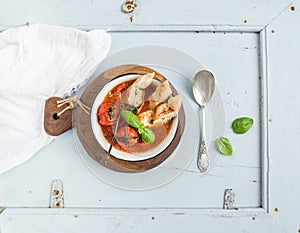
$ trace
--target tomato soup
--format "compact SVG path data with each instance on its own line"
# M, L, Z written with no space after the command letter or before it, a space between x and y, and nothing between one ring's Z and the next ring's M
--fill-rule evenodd
M154 148L158 146L168 135L172 126L173 119L165 123L158 123L150 126L149 128L151 129L155 136L153 143L147 143L143 141L141 136L136 128L129 126L127 122L120 116L120 111L124 108L131 111L136 114L138 110L130 106L126 106L120 101L122 93L129 87L130 87L135 80L126 81L119 84L110 90L106 95L103 101L98 108L97 115L98 122L101 127L102 132L105 138L109 144L113 144L113 147L118 150L134 154L145 152ZM153 83L145 89L144 102L143 107L139 111L139 113L143 112L148 110L147 106L147 100L151 94L155 91L157 84Z

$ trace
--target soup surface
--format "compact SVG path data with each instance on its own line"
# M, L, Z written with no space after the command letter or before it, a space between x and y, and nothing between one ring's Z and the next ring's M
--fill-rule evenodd
M121 117L120 112L125 109L129 110L135 114L140 113L146 112L148 110L149 101L147 101L149 97L155 90L158 85L157 83L153 82L145 89L144 102L140 110L122 103L121 98L123 92L132 85L135 80L129 80L121 83L112 88L106 95L103 101L98 108L97 115L98 122L101 127L103 135L109 144L112 144L114 148L118 150L134 154L145 152L154 148L164 141L164 140L168 135L172 126L173 120L166 122L157 124L153 124L147 127L151 129L155 136L153 143L147 143L143 141L141 136L136 128L129 126L127 122Z

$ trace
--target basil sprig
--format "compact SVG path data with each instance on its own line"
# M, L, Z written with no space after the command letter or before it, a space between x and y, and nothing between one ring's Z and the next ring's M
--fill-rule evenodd
M153 131L148 128L144 127L140 128L139 127L138 131L141 135L142 136L142 140L147 143L153 143L155 139L155 135L154 135Z
M216 144L217 148L222 154L231 156L233 153L232 145L231 144L229 139L225 137L221 137L216 140Z
M138 129L143 127L143 125L140 121L139 119L135 114L128 110L122 110L121 113L122 116L125 121L131 126Z
M122 110L121 113L122 116L125 121L132 127L136 128L141 136L143 141L150 144L151 143L153 143L155 139L155 135L154 135L153 131L148 128L147 128L141 123L139 119L135 114L128 110Z
M238 118L233 121L232 126L233 131L238 134L243 134L247 132L253 125L253 119L252 119L248 117L240 117L242 118Z

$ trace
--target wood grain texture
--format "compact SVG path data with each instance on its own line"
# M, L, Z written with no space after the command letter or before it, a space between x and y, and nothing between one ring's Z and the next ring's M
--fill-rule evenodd
M259 205L260 182L259 151L256 146L257 137L259 137L259 128L257 123L244 137L235 137L230 130L225 134L233 140L235 152L244 151L229 158L224 156L218 159L217 163L209 175L201 176L197 169L196 163L192 163L177 179L162 187L149 191L141 192L121 190L111 186L100 180L86 168L77 151L73 134L70 130L61 135L25 164L4 174L0 178L0 202L7 207L28 207L48 207L51 180L58 178L62 179L66 185L68 196L65 203L67 208L114 208L116 212L120 208L130 208L135 209L151 207L164 209L173 208L194 208L215 209L222 208L224 189L233 187L238 193L235 205L240 208L248 207L255 208ZM223 101L226 105L226 119L230 120L239 115L249 113L257 114L259 108L257 104L258 83L255 82L258 61L257 50L253 47L258 47L256 34L246 33L241 34L231 33L141 33L112 33L113 44L111 52L117 52L122 49L143 44L157 44L175 47L192 55L200 62L215 73L218 81L217 85L222 95ZM120 64L164 64L148 60L132 59L127 56L118 64L111 59L111 63L102 62L94 77L96 77L107 70ZM177 69L187 77L193 76L193 70L186 69L187 64L183 62L181 66L165 65ZM152 66L166 77L174 73L156 66ZM247 226L251 226L254 222L250 218ZM84 195L77 190L88 190ZM190 87L180 86L177 91ZM185 132L189 131L186 121ZM163 168L167 172L177 167L167 169ZM99 165L99 169L105 169L103 166ZM148 171L151 173L158 168ZM174 59L181 59L172 55ZM185 109L185 115L189 114ZM165 167L163 164L158 167ZM19 182L22 176L23 181ZM117 172L107 171L111 173ZM239 215L239 211L235 212Z
M156 156L152 158L140 161L127 161L119 159L113 156L112 155L106 164L105 159L107 153L101 146L96 139L91 127L91 117L84 112L81 108L76 108L74 112L74 124L79 139L88 154L96 161L102 165L110 169L121 172L143 172L156 167L168 158L176 148L181 138L185 123L184 111L182 107L178 115L179 117L179 121L176 133L173 140L167 148ZM96 77L87 87L83 93L80 99L85 105L92 107L93 103L99 92L107 83L121 76L131 74L144 74L152 72L156 72L155 79L161 82L167 79L156 71L147 67L136 65L125 65L113 68ZM177 92L171 84L172 93L176 96Z
M73 138L70 132L63 135L27 163L5 174L0 177L0 195L1 205L8 207L1 215L0 222L2 232L35 232L39 229L45 232L52 232L56 230L79 232L85 231L96 232L100 227L106 232L124 231L133 232L151 232L155 229L176 232L198 232L200 224L204 232L299 232L299 187L298 183L299 171L298 141L299 137L299 125L294 123L299 109L299 71L297 63L299 59L299 33L293 36L299 23L299 1L284 0L280 1L200 1L196 0L184 2L164 1L142 1L137 11L130 15L121 13L121 5L125 1L111 1L103 7L104 1L65 1L3 0L0 4L0 29L37 22L72 26L86 30L101 27L124 32L118 35L111 33L113 37L112 51L139 44L149 44L149 30L164 31L183 31L181 39L179 33L160 33L157 37L152 37L150 43L165 44L187 51L204 64L219 74L219 86L223 94L228 120L236 115L248 113L248 105L258 102L251 100L258 91L253 85L248 86L245 95L243 87L238 81L240 77L245 77L244 82L248 85L255 72L258 60L248 55L254 50L250 38L239 37L227 31L245 31L252 27L266 28L266 50L260 50L268 62L266 68L270 84L266 88L269 93L269 123L270 146L268 146L270 166L266 164L267 171L270 175L270 189L267 197L270 198L270 215L252 207L257 204L256 195L259 191L259 166L256 157L257 152L252 150L254 140L244 137L244 141L235 144L235 151L243 149L244 153L229 159L222 157L210 175L201 178L192 165L180 179L162 188L148 192L127 192L113 188L101 182L86 170L76 154ZM79 207L63 209L69 213L47 209L49 199L49 182L58 175L68 182L68 207ZM224 188L233 187L238 191L237 206L242 207L251 206L250 212L245 214L244 209L223 212L220 208ZM199 38L195 39L185 32L202 30L209 31L224 31L227 35L198 33ZM288 7L292 3L297 9L292 12ZM132 31L141 31L140 36L133 35ZM108 214L106 207L113 207ZM89 190L83 194L77 190ZM129 21L130 16L134 18L133 22ZM276 206L280 211L273 211ZM129 208L121 210L120 206ZM254 113L252 106L249 112ZM156 212L162 208L161 214ZM148 214L140 210L148 210ZM34 212L32 207L38 207ZM38 177L34 171L38 171Z
M169 27L176 27L181 25L186 28L190 26L196 31L201 29L200 25L205 26L205 30L215 31L222 25L228 28L235 28L235 26L251 27L257 25L263 26L269 23L281 11L292 1L290 0L271 1L266 0L236 1L225 1L213 0L209 1L187 0L183 2L170 0L161 1L157 0L149 0L137 1L138 7L130 14L123 13L121 9L122 5L125 1L90 1L80 0L72 1L46 0L42 2L38 2L33 0L2 0L0 3L0 29L37 22L51 24L71 26L87 30L95 28L109 28L113 30L143 30L149 26L157 30L173 30Z
M293 2L292 6L288 8L267 27L265 31L266 35L266 46L267 50L266 57L266 67L267 65L266 79L269 96L267 102L268 110L267 114L269 135L268 155L269 181L268 185L269 199L268 208L270 215L276 219L280 224L280 226L285 227L285 232L300 232L300 198L300 188L299 183L300 171L299 167L300 161L299 150L300 126L299 122L300 110L300 70L299 66L300 54L300 46L299 48L300 34L298 29L300 26L300 0Z
M32 159L23 165L0 177L0 201L10 210L15 210L26 218L25 222L11 221L1 224L2 231L11 231L13 226L17 233L24 231L24 223L28 223L28 228L32 229L33 224L39 224L43 227L51 222L47 215L43 215L43 225L34 213L23 211L38 207L38 211L44 208L49 210L49 195L51 181L56 178L62 179L66 186L66 209L70 210L70 215L58 215L57 221L61 221L61 229L68 232L75 223L75 229L86 229L96 223L101 226L115 226L121 231L126 231L125 224L129 222L127 216L132 213L132 226L136 227L136 232L140 232L146 229L147 225L160 229L167 226L166 231L181 232L191 227L196 233L201 223L201 229L213 232L222 232L226 229L233 232L276 232L278 224L272 224L266 221L267 215L263 213L258 217L260 177L260 171L256 146L258 131L254 126L249 133L243 137L235 137L229 129L226 134L234 141L235 152L242 151L242 153L229 158L224 156L217 160L217 164L208 175L202 176L198 172L196 163L192 162L177 179L162 187L147 191L130 191L118 189L100 180L87 168L78 154L72 132L66 132L41 151ZM256 99L259 92L255 80L257 69L257 37L252 33L188 33L184 32L176 33L123 32L121 33L111 33L113 41L111 53L116 52L122 49L143 44L156 44L170 46L177 48L190 54L209 69L215 72L218 79L218 87L221 92L226 109L227 127L233 117L248 113L257 114L259 108ZM231 217L226 216L222 210L224 192L225 188L234 188L237 194L236 205L240 210L230 211ZM127 56L126 61L119 64L162 64L147 60L131 59ZM112 62L111 66L103 64L95 74L95 77L118 64ZM191 77L188 69L183 69L188 65L182 62L182 66L166 66L176 68L186 76ZM78 209L86 209L90 215L86 216L88 222L82 221ZM103 210L111 207L111 215L107 215L107 221L101 222ZM130 210L149 209L149 216L139 212L131 213ZM242 210L249 206L253 211L251 216L244 215ZM172 73L153 65L161 73L168 77ZM175 210L169 216L170 221L165 220L166 210ZM89 210L97 208L101 216L97 217ZM200 215L189 214L188 209L200 211ZM125 209L123 217L120 221L119 214L120 208ZM162 216L155 213L157 209L163 210ZM278 214L286 213L280 205ZM167 168L160 166L167 172L177 167ZM215 211L215 216L210 215L211 211ZM100 164L98 169L106 169ZM185 132L189 131L186 123ZM12 212L8 212L8 220ZM47 227L46 232L52 232ZM130 227L128 231L135 232ZM218 224L211 225L217 220ZM79 214L77 218L71 216ZM110 231L117 231L113 227ZM138 176L138 173L129 175ZM107 171L114 174L118 172ZM181 86L178 91L185 87ZM24 178L21 183L20 177Z
M98 233L100 228L102 232L119 232L115 229L122 229L122 232L138 233L169 232L181 232L198 233L200 226L194 225L200 223L202 229L209 229L205 232L221 233L219 232L229 232L240 233L244 232L267 233L280 233L285 232L278 224L274 218L266 216L264 212L260 210L246 209L239 210L240 214L235 210L226 210L180 209L150 209L146 208L136 209L126 209L122 208L114 209L101 208L83 209L84 208L74 209L65 208L61 209L41 208L12 208L4 211L3 216L0 220L2 226L2 231L7 232L22 233L25 228L27 233L45 232L45 225L47 225L47 232L55 232L59 229L66 229L65 232L80 233L85 232L94 233Z
M53 116L63 110L68 105L64 105L59 108L57 106L57 100L62 100L62 98L58 97L52 97L47 100L45 104L44 119L44 125L45 131L49 134L53 136L57 136L63 133L72 128L72 112L73 111L69 110L65 112L57 118Z

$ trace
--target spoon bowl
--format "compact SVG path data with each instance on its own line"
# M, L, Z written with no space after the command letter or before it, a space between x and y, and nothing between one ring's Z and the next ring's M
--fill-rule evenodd
M213 95L215 87L215 79L212 73L206 70L201 70L194 76L193 83L193 94L196 101L200 106L202 110L202 116L201 127L202 125L201 140L199 154L197 163L198 167L201 172L206 172L209 166L210 161L208 152L207 147L206 139L205 126L205 108L207 103L209 102Z
M215 81L214 77L212 73L206 70L200 70L195 76L193 80L193 94L197 102L201 107L205 107L206 103L210 100L214 92L215 86Z

